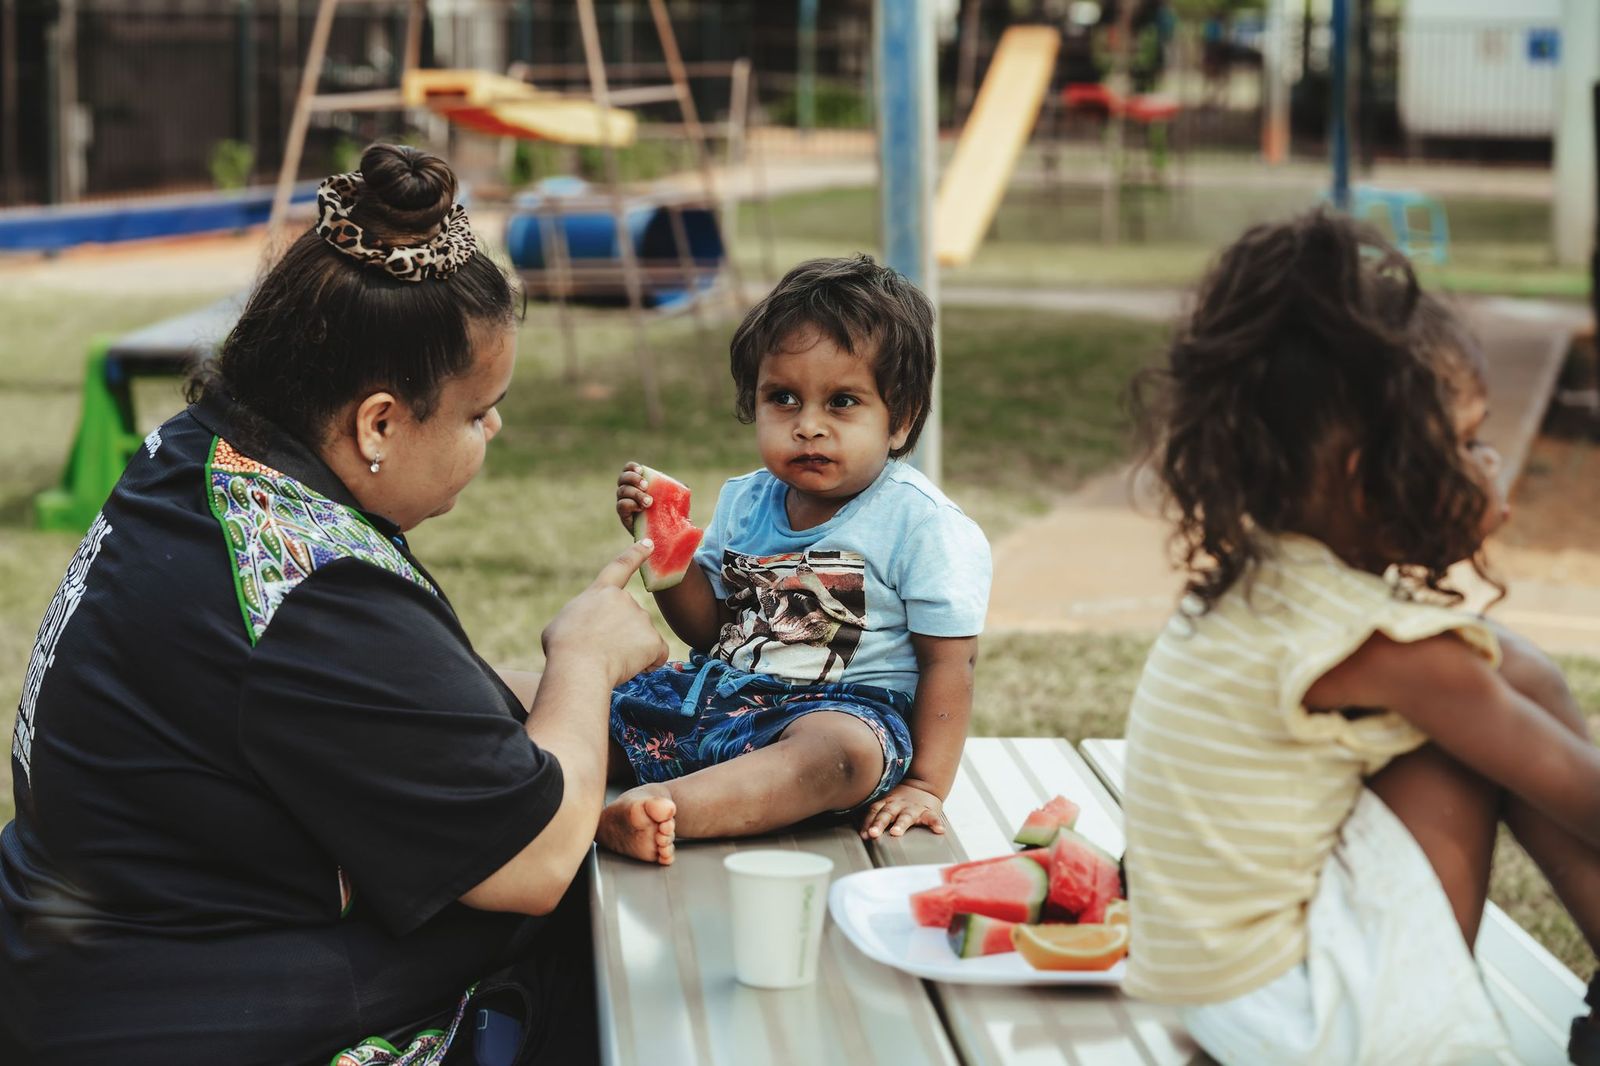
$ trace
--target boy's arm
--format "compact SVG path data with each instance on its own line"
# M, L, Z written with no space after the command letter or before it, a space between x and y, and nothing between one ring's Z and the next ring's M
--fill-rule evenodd
M706 651L716 644L722 625L732 620L732 613L716 595L704 570L698 564L691 564L681 582L672 588L653 594L663 617L676 635L693 650Z
M911 638L919 666L919 678L908 724L912 735L913 759L902 782L869 808L862 827L862 836L871 840L886 832L897 837L920 823L940 833L944 831L942 800L948 795L959 766L971 711L977 646L977 637L935 637L912 633Z
M675 635L692 649L706 651L716 643L722 623L731 620L731 612L717 597L708 577L698 564L691 563L682 581L671 589L653 593L659 609ZM618 479L616 497L616 510L624 528L632 533L635 516L648 509L652 502L642 465L633 461L626 463Z

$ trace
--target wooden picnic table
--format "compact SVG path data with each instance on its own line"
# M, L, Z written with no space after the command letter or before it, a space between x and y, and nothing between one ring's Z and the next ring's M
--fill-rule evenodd
M1028 812L1060 792L1084 807L1078 826L1093 840L1121 852L1121 815L1100 781L1067 742L1055 739L970 739L946 809L950 832L941 836L922 829L868 846L851 825L799 830L744 840L680 843L674 865L663 869L596 851L590 871L604 1061L610 1066L738 1066L883 1063L987 1066L1137 1063L1150 1066L1191 1062L1198 1053L1172 1010L1130 1000L1111 987L988 986L924 981L862 955L831 921L825 926L817 983L795 990L756 990L737 984L734 975L725 856L742 847L787 847L823 853L834 860L834 879L876 866L946 863L1009 853L1011 834Z

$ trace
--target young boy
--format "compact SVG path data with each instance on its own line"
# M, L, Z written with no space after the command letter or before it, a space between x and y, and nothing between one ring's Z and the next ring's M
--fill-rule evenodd
M812 260L795 268L745 317L730 344L739 420L753 424L764 468L726 482L696 561L681 584L655 596L671 629L696 652L692 660L642 674L614 691L611 726L614 765L640 783L604 809L596 837L603 846L645 861L672 862L675 839L749 835L782 827L825 812L863 812L862 836L899 835L918 823L943 832L942 804L957 771L970 710L977 639L986 612L991 570L988 545L979 528L919 472L896 460L912 450L929 412L935 361L932 307L922 293L893 270L862 257ZM618 479L617 511L625 527L652 502L639 465L630 462Z

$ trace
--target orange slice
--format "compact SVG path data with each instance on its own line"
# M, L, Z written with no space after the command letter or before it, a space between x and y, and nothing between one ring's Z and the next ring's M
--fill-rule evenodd
M1127 954L1130 928L1124 924L1080 924L1050 923L1039 925L1018 924L1011 932L1018 952L1035 969L1096 971L1109 969Z
M1119 925L1126 926L1130 923L1129 906L1128 901L1124 899L1118 899L1109 902L1106 906L1104 922L1109 925Z

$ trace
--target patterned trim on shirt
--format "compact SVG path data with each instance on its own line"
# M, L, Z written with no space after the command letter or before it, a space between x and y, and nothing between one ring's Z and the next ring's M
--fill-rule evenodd
M402 577L437 595L434 586L360 512L326 497L293 478L245 456L219 437L214 439L205 470L210 507L224 533L246 631L253 645L259 641L285 597L316 569L340 558L355 558Z

